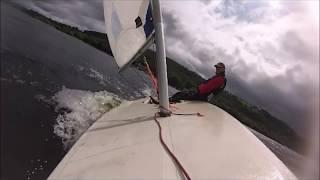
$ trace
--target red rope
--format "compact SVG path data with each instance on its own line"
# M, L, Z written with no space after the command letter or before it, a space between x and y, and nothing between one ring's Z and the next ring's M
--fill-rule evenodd
M158 97L159 100L159 96L158 83L157 79L152 72L145 58L144 60L145 65L146 63L147 71L151 80L153 84L153 86L157 93Z
M158 120L157 119L157 114L159 113L155 113L154 118L155 121L158 126L159 130L159 135L160 141L162 145L174 161L176 165L177 165L184 175L187 180L191 180L191 179L187 172L177 158L170 150L164 141L162 135L162 129L160 124Z

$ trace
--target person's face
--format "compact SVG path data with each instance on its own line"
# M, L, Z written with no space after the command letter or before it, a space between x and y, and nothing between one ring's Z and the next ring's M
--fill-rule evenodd
M223 68L219 67L216 67L216 73L222 73L223 72Z

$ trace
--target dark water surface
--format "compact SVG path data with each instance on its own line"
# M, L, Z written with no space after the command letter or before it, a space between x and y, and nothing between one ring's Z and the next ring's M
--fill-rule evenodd
M46 179L66 153L60 137L53 133L53 128L58 114L53 107L41 101L39 97L51 97L61 90L63 86L70 89L97 91L107 91L115 94L124 99L132 99L144 96L143 91L151 87L150 82L143 73L134 69L129 69L120 75L113 58L98 50L37 20L33 19L27 15L5 3L1 2L1 174L1 179ZM295 155L291 155L289 150L260 135L256 134L280 158L288 165L292 164L293 170L296 166L297 159Z

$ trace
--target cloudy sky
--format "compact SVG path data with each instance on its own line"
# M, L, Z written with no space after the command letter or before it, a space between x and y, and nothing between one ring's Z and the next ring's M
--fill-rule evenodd
M266 1L258 0L161 0L163 14L166 46L167 55L183 65L207 78L214 74L214 64L220 61L227 65L228 90L254 104L266 109L295 128L300 128L312 117L319 117L319 68L319 0L270 0ZM86 29L104 32L104 21L102 0L14 0L21 4L61 22Z

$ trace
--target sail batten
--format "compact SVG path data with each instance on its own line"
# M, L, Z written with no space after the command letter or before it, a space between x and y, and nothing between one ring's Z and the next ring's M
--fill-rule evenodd
M104 10L106 29L110 46L116 62L121 70L122 70L135 59L136 59L138 55L143 53L143 51L147 49L147 46L151 44L152 39L154 32L154 28L152 20L152 10L151 5L149 0L104 0Z

